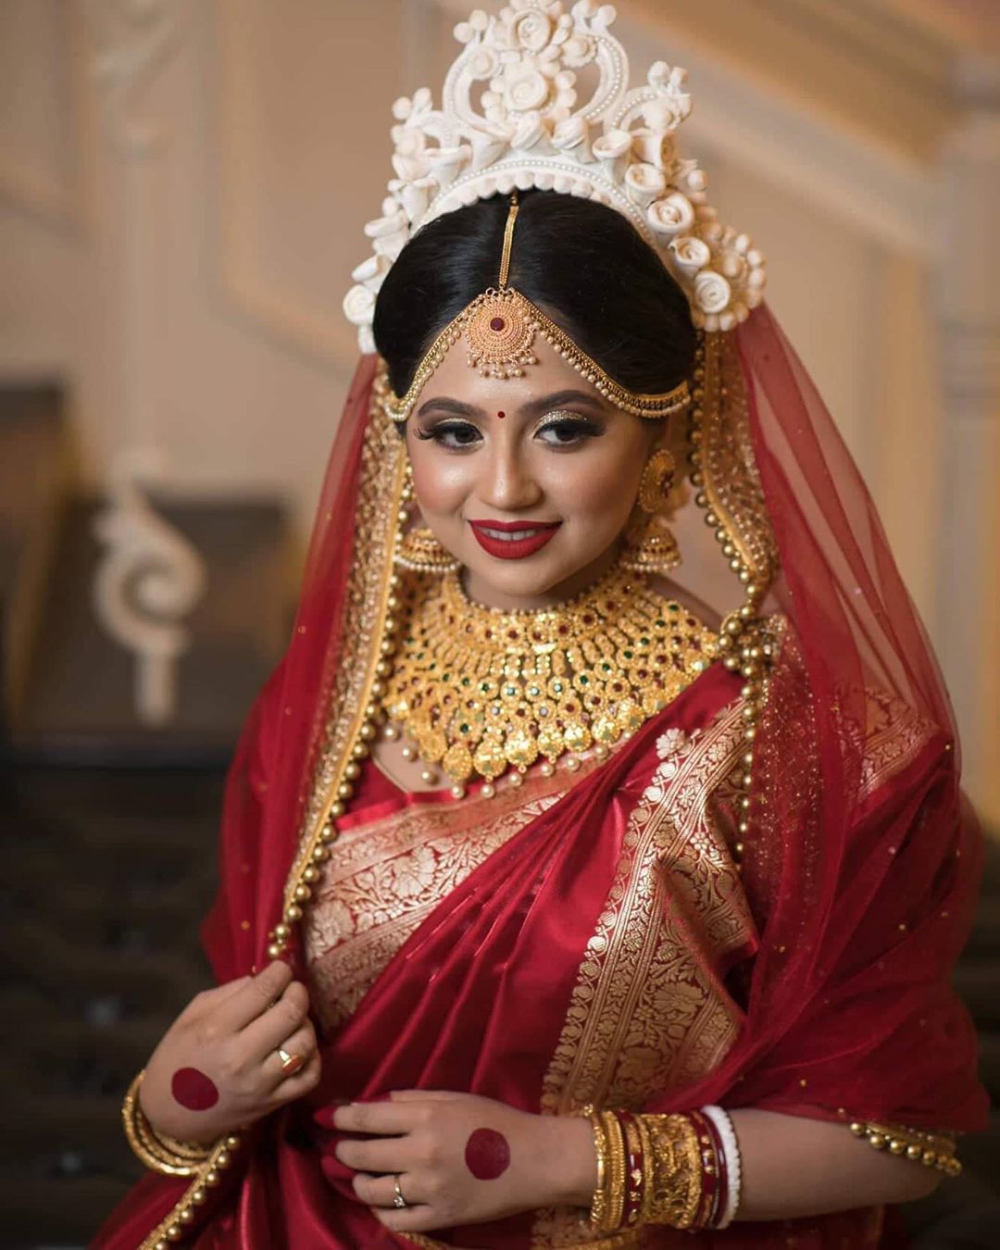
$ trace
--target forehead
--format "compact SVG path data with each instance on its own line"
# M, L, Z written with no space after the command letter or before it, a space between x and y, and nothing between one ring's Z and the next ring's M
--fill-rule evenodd
M525 366L524 376L506 379L481 376L476 368L468 364L468 348L464 338L452 345L441 364L424 386L417 403L418 408L430 399L448 397L485 410L521 407L542 396L565 390L577 390L588 394L604 408L610 407L595 387L549 344L542 336L538 334L532 350L539 363Z

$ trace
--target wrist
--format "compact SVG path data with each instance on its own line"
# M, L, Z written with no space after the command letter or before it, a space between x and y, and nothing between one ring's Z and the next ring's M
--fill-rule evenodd
M139 1111L154 1133L164 1138L176 1139L195 1145L208 1146L214 1143L228 1128L214 1123L206 1124L204 1116L193 1116L178 1108L176 1113L165 1115L149 1085L148 1077L143 1077L136 1086L135 1098Z
M593 1131L588 1118L580 1116L553 1116L543 1115L536 1118L542 1122L539 1146L539 1175L546 1177L546 1194L540 1205L590 1207L597 1179L597 1167Z

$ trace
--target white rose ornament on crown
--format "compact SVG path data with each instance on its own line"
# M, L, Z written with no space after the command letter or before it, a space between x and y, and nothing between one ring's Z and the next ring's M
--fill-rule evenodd
M358 329L362 352L373 352L372 320L377 292L403 247L420 227L441 215L499 193L538 188L593 199L622 213L659 255L688 296L694 325L709 331L730 330L761 302L766 279L764 258L747 236L721 223L706 198L707 177L695 161L677 156L675 133L692 109L691 99L684 89L686 71L658 61L650 68L645 85L630 88L628 59L620 42L608 32L617 15L612 5L580 0L567 12L563 0L510 0L495 16L477 9L454 32L463 49L446 76L440 110L434 109L430 90L424 88L394 104L394 172L380 217L364 227L375 254L353 271L355 284L343 302L346 316ZM577 71L593 65L598 80L589 100L579 100Z

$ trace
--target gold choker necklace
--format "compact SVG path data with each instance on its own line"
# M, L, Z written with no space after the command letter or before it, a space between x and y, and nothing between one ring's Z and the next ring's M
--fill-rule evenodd
M469 602L456 572L439 579L414 578L404 588L402 643L382 703L383 714L413 741L422 760L440 764L457 785L479 775L490 783L512 766L521 775L540 758L548 774L562 755L574 756L594 745L601 751L633 732L675 698L717 655L717 635L679 604L656 594L645 577L616 567L591 588L557 608L528 611L501 611Z

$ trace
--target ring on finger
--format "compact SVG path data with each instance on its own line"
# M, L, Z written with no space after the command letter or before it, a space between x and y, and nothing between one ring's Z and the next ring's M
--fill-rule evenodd
M302 1055L289 1052L282 1047L279 1047L276 1052L281 1062L281 1069L284 1076L289 1077L294 1075L300 1071L305 1065L306 1061Z
M400 1181L400 1176L398 1173L394 1179L394 1191L393 1206L398 1209L402 1209L406 1208L410 1205L405 1198L401 1190Z

